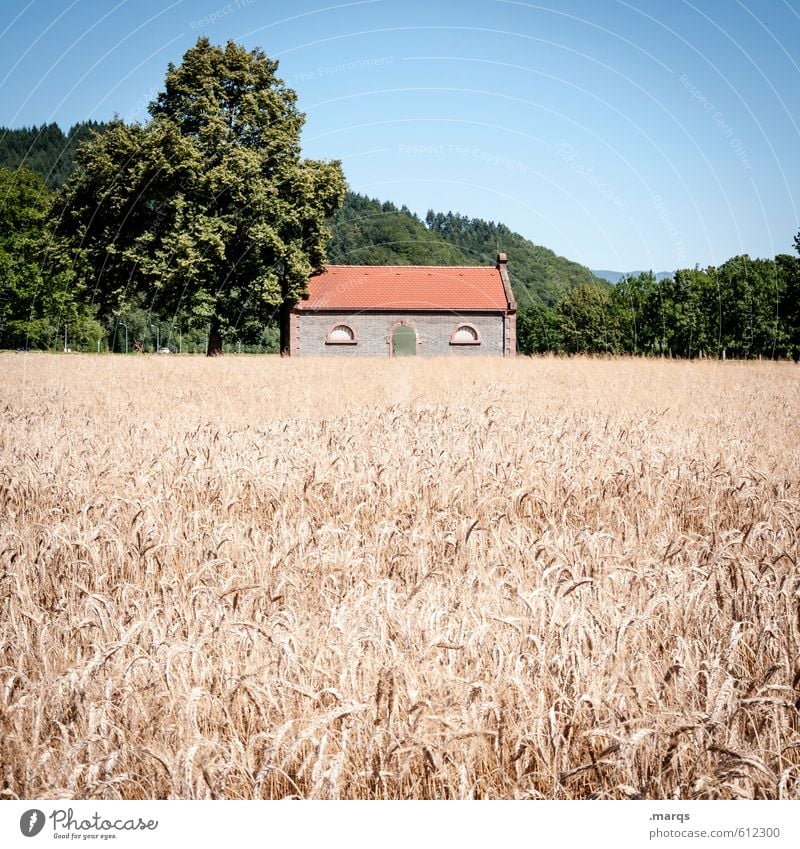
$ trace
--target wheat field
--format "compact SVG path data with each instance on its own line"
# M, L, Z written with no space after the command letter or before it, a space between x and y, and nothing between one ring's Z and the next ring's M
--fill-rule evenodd
M615 799L800 799L800 368L791 364L554 359L332 362L273 358L203 358L12 354L0 354L0 779L3 798Z

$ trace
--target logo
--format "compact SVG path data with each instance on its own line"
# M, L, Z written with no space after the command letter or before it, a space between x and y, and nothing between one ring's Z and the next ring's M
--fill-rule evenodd
M20 832L27 837L35 837L43 830L47 819L52 820L52 829L56 838L96 838L109 839L117 836L116 832L143 831L155 831L159 824L157 820L144 820L140 817L125 819L121 817L113 820L103 818L99 812L95 812L91 817L77 819L72 808L67 809L54 809L47 817L40 809L30 809L24 812L20 818ZM87 832L81 836L80 832ZM107 831L111 834L102 834Z
M45 824L45 815L41 810L35 809L31 809L22 814L20 821L20 829L22 834L28 837L33 837L39 834L42 830Z

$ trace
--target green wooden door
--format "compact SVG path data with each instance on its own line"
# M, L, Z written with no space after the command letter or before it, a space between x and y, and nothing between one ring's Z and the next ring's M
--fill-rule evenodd
M417 345L416 334L413 328L405 325L400 325L394 331L392 337L392 351L394 356L414 356L417 352Z

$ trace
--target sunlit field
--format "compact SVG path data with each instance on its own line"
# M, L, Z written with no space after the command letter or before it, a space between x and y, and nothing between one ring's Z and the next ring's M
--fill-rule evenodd
M9 354L0 355L0 783L4 798L303 798L326 799L469 798L800 798L800 367L790 364L567 359L324 361L231 357L222 358Z

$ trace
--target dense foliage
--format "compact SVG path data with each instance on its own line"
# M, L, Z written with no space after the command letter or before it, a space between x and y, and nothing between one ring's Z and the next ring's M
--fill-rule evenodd
M81 276L92 283L94 301L103 314L124 312L136 296L143 296L151 310L175 323L184 318L192 327L208 327L208 354L221 354L224 336L256 339L276 311L304 294L309 276L323 267L328 236L324 221L342 201L345 183L339 164L301 159L299 137L305 116L296 107L296 95L276 77L277 65L259 49L248 51L231 41L223 49L202 38L184 56L181 66L169 66L164 89L150 106L150 122L130 125L117 121L78 152L78 167L60 191L54 207L53 225L56 235L67 244Z
M508 255L515 294L520 307L537 304L554 305L568 293L580 285L607 286L606 282L594 276L589 269L555 254L552 250L535 244L502 224L471 218L450 212L446 214L431 211L425 216L429 229L470 256L473 264L493 262L498 252L503 251Z
M329 226L332 236L327 249L328 261L332 264L377 265L470 265L476 263L473 258L435 233L428 231L422 221L405 207L398 208L392 203L371 199L356 193L348 192L343 205L330 220Z
M95 320L86 295L69 266L54 248L52 237L45 223L51 201L41 177L29 169L23 167L16 171L0 167L0 348L47 348L63 342L64 346L80 345L93 347L98 341L103 348L105 334Z
M553 308L537 306L521 310L518 319L518 347L524 354L545 352L654 354L690 358L701 356L747 358L800 358L800 259L783 254L771 259L753 259L745 255L734 257L718 267L678 270L672 278L659 280L650 272L625 277L614 287L581 286L571 291Z
M57 124L52 123L36 127L16 129L0 128L0 165L13 170L23 167L27 167L42 177L46 185L50 188L60 187L74 170L76 150L81 143L90 139L95 132L102 132L107 125L92 121L77 123L65 134Z

